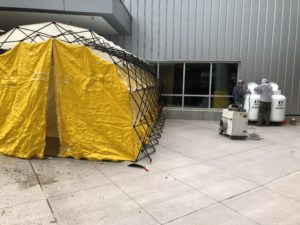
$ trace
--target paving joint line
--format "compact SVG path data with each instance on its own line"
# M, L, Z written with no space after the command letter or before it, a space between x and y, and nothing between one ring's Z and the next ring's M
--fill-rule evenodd
M239 215L245 218L254 223L258 225L262 225L261 224L251 219L245 215L244 215L238 211L225 204L222 202L219 203L223 205L223 206L228 208L235 212Z
M45 200L43 199L39 199L37 200L29 201L17 204L10 205L8 206L0 207L0 211L1 210L5 209L19 206L24 205L31 203L38 202L42 200Z
M180 219L192 214L197 212L200 211L204 210L205 209L214 205L218 204L218 202L216 202L211 204L210 204L204 207L193 211L188 213L176 218L170 220L162 224L162 225L167 224Z
M117 182L121 182L125 180L116 181L116 182L111 179L105 174L94 165L93 165L99 172L109 180L111 181L111 185L112 184L118 189L126 196L131 200L138 206L142 209L153 219L158 223L161 225L162 223L160 222L149 212L137 202L127 193L120 188L117 184ZM151 173L154 174L162 171L158 171L158 172ZM148 175L143 175L145 176L140 176L143 177ZM138 177L133 177L136 178ZM133 179L132 177L131 179Z
M47 194L46 194L42 185L34 168L32 164L31 160L29 160L29 163L35 176L42 191L43 192L46 199L47 204L54 219L55 220L50 221L50 223L57 223L58 221L56 217L52 207L49 201Z
M218 203L223 205L227 207L227 205L224 205L223 201L230 199L243 194L254 190L259 188L261 186L257 186L248 190L245 191L237 194L235 195L222 200L218 200L211 196L210 196L207 194L186 183L180 179L174 178L171 174L167 174L169 175L175 179L186 185L196 191L210 198L211 199L215 200L216 202L212 204L210 204L200 209L194 211L182 216L167 222L168 223L169 223L176 220L184 217L191 214L205 209L211 206L218 204ZM240 215L248 219L258 225L261 225L254 221L253 221L249 218L233 209L232 210L236 212ZM232 209L229 207L228 207L228 208Z

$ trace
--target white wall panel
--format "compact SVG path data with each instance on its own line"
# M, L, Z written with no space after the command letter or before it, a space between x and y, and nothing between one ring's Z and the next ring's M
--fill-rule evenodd
M160 0L153 0L153 5L151 13L152 15L152 40L153 40L151 52L151 58L157 58L161 57L159 55L160 49L159 51L160 35L160 27L161 19L160 4Z
M285 95L288 96L287 100L288 108L293 107L293 88L293 84L296 80L294 79L295 75L293 70L294 66L294 57L296 49L295 50L297 31L297 10L299 1L291 1L290 8L290 15L288 32L289 36L288 35L287 51L287 55L284 67L285 68L284 75L285 73L284 80L284 85L282 89L285 90ZM289 74L291 75L289 76L285 76Z
M174 45L173 43L175 42L174 31L174 16L175 18L174 12L175 4L174 0L165 0L167 1L166 10L166 16L167 20L166 24L167 30L166 36L164 37L166 45L166 50L165 48L166 53L165 60L171 59L174 60Z
M271 63L272 47L273 34L274 18L275 12L274 14L275 6L275 1L273 0L267 0L266 3L266 11L265 28L264 33L263 48L262 59L261 63L262 71L261 76L265 76L271 73ZM257 68L259 65L259 61L257 61Z
M213 9L213 12L217 12L215 16L212 19L218 22L214 24L212 24L212 30L218 29L217 30L216 34L212 33L212 42L211 46L212 50L211 59L217 58L215 59L220 60L225 57L225 47L227 20L227 0L217 0Z
M232 60L237 61L241 59L240 52L241 39L242 29L243 8L243 0L235 0L234 9L234 21L233 38L232 47L233 45L231 61Z
M279 61L280 49L280 45L282 34L281 35L282 21L282 16L284 8L283 5L283 1L279 0L275 0L275 7L274 11L275 15L274 18L273 31L272 40L271 53L270 58L271 56L270 73L270 79L276 82L278 82L277 72Z
M251 1L247 0L243 0L242 10L241 31L241 35L240 46L236 46L240 48L240 62L241 60L240 76L241 78L246 80L247 77L249 73L248 74L247 67L248 69L247 64L248 48L249 38L250 18Z
M233 46L233 41L235 17L235 0L228 0L227 7L226 11L227 9L226 27L225 38L224 42L225 54L224 58L232 60L233 49L234 45Z
M144 20L145 31L144 34L145 35L144 42L144 58L152 58L152 54L153 38L153 20L152 16L153 8L153 0L145 0L144 3Z
M212 18L216 18L214 17L218 15L213 16L211 15L212 11L212 1L210 0L204 0L204 15L203 26L203 30L202 37L203 35L202 42L202 49L198 49L202 52L202 59L205 60L205 59L208 60L210 59L210 45L212 41L211 33L212 31Z
M137 38L138 36L137 45L137 55L142 58L145 58L145 48L146 36L145 38L146 32L146 26L145 22L146 18L145 14L146 10L146 6L145 1L147 0L137 0L138 4L137 3L138 8L137 17L138 29ZM149 10L148 8L147 10Z
M281 32L280 30L281 35L279 49L279 56L277 68L277 77L278 83L283 89L284 87L286 63L286 62L288 51L289 31L290 11L290 5L291 1L289 1L285 4L283 4L283 12L282 21Z
M264 52L264 41L266 21L267 11L266 9L267 5L267 1L263 1L258 6L257 28L256 36L255 55L254 60L253 73L255 77L255 80L259 80L263 77L265 76L262 72L262 64Z
M189 35L188 37L189 21L189 8L190 0L186 0L185 2L180 1L181 3L181 21L180 28L181 26L180 39L180 52L179 57L182 61L183 60L187 59L188 55L187 54L188 47L188 43L190 40ZM186 7L183 7L183 4L187 4Z
M250 17L249 32L248 37L247 52L246 71L246 76L251 80L258 80L257 74L254 73L254 67L256 51L257 28L258 18L259 0L253 0L249 2L251 2L250 11Z
M156 59L165 60L167 57L167 53L166 55L167 49L167 25L168 19L167 21L168 16L167 15L168 9L167 4L167 0L163 1L161 1L159 0L159 19L160 17L159 26L159 34L158 53L159 57L157 58L153 58Z
M182 29L181 25L182 19L182 8L181 6L182 0L173 0L174 4L173 19L174 17L173 30L173 40L174 38L173 45L173 57L175 60L179 60L180 59L181 51L181 37Z
M196 35L195 51L195 55L194 59L204 60L203 57L203 47L204 29L204 20L205 16L204 12L205 8L205 0L197 0L197 10L196 30L194 31Z
M195 58L195 56L196 50L195 52L196 46L196 37L197 31L196 33L197 27L198 16L197 13L197 5L199 1L195 0L189 0L189 9L188 22L188 26L187 39L188 37L187 46L187 59L191 60Z

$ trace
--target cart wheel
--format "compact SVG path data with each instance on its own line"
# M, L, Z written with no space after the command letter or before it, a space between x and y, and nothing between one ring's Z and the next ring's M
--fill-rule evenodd
M220 126L219 130L219 134L222 135L223 134L223 130Z

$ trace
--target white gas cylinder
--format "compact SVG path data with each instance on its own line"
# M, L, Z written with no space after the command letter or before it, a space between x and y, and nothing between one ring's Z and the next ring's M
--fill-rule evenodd
M272 87L273 92L275 92L279 90L279 88L278 84L274 82L270 82L270 86Z
M247 88L253 95L255 93L254 88L258 86L258 84L254 82L250 82L247 84Z
M257 121L258 119L258 115L260 99L260 95L255 93L254 94L250 93L252 94L247 94L245 97L244 105L244 109L248 114L248 120L251 121Z
M286 98L286 97L281 94L281 90L279 90L279 85L271 81L270 85L272 86L273 91L270 116L270 121L273 122L283 122L285 118ZM259 108L260 102L260 95L254 91L254 89L257 85L256 83L252 82L248 83L248 90L252 93L245 96L244 107L244 108L248 114L248 120L251 121L257 121L258 119Z
M283 122L285 118L286 99L286 97L282 95L278 94L276 94L272 96L271 112L270 119L271 122Z

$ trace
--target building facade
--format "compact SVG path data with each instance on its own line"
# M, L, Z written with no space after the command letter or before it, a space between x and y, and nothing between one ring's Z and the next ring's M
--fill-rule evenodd
M262 78L267 78L272 82L277 83L287 99L286 114L300 114L300 23L299 19L300 9L300 0L123 0L124 3L131 15L131 31L129 35L111 35L107 37L134 54L151 62L156 66L166 106L173 110L178 109L182 111L210 109L211 111L225 106L230 103L230 98L232 86L238 78L246 81L260 83Z
M202 110L208 116L214 111L219 112L221 108L226 107L231 103L231 91L237 79L242 79L246 82L253 82L260 83L262 78L267 78L272 82L277 83L287 99L286 114L300 114L300 0L122 0L55 0L51 1L43 0L1 0L0 5L0 29L5 31L21 24L25 24L55 21L74 25L89 28L106 37L132 53L151 62L156 68L163 97L165 108L171 112L179 112L176 117L187 118L185 112L193 112L196 118Z

